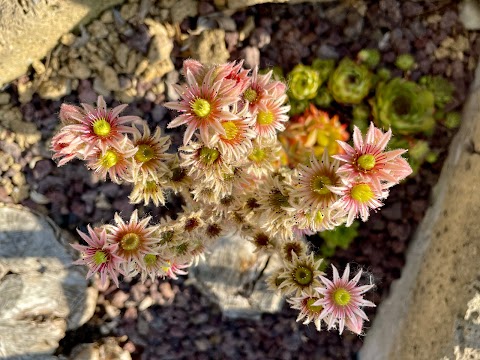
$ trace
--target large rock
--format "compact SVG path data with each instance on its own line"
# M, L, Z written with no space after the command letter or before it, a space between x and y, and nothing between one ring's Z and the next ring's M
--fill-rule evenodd
M380 306L378 315L366 338L365 344L360 353L360 360L452 360L480 359L480 220L480 113L478 109L480 94L480 66L463 112L461 128L452 143L438 183L433 191L432 204L418 230L408 251L407 262L400 279L394 284L389 298Z
M248 241L236 235L232 235L219 239L205 261L189 269L189 279L207 296L219 305L224 315L229 318L246 317L254 318L259 316L264 312L274 313L280 310L283 304L283 298L277 294L268 289L265 280L275 269L281 266L281 260L276 256L270 257L254 253L255 247Z
M84 268L72 265L74 254L59 229L47 218L32 213L27 208L0 205L0 357L20 359L45 359L57 349L58 343L65 335L65 331L78 328L91 318L94 312L98 291L87 287Z
M44 59L57 44L62 35L70 31L80 24L84 24L96 17L105 9L116 4L121 3L125 0L26 0L22 1L0 0L0 88L4 84L9 82L26 73L30 65L36 60Z

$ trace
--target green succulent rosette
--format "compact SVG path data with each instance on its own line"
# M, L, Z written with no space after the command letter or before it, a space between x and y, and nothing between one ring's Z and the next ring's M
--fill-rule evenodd
M330 107L331 103L332 103L333 99L330 93L326 87L321 87L318 91L316 96L313 101L318 107L322 108L326 108Z
M332 59L322 59L316 58L313 62L311 66L313 69L317 71L320 77L320 80L322 84L326 81L327 81L329 77L333 71L335 67L336 62Z
M319 73L315 70L308 66L297 64L294 68L289 74L288 78L289 80L289 93L292 98L296 100L305 100L312 99L316 96L318 88L321 84Z
M375 49L362 49L357 55L358 60L367 66L371 69L373 69L380 63L381 57L379 50Z
M359 104L368 94L372 86L373 75L365 65L357 64L349 58L343 58L329 79L328 87L335 101L342 104Z
M433 93L434 97L434 101L436 106L441 109L443 108L453 99L454 85L442 76L432 76L428 75L420 78L419 83L425 87L425 88Z
M394 133L404 135L419 133L429 134L434 130L435 122L433 115L434 111L434 97L432 93L413 82L405 80L401 78L395 78L386 83L381 83L377 86L376 95L370 102L372 106L374 119L376 124L387 129L391 127Z

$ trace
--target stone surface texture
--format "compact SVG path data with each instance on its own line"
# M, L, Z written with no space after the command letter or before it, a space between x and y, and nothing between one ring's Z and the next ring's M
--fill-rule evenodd
M0 58L0 87L5 84L26 73L30 65L46 56L57 44L63 34L69 32L79 24L88 22L97 16L105 9L113 5L123 2L123 0L105 0L101 1L93 0L28 0L22 1L0 0Z
M58 341L64 337L65 331L76 329L88 321L94 313L98 291L87 287L84 268L72 265L73 257L65 238L56 226L46 218L35 214L20 206L0 206L0 357L12 357L33 358L52 354L58 346Z
M219 304L224 316L231 318L238 318L259 317L262 312L274 313L280 310L284 299L279 295L268 289L265 280L276 268L281 266L281 260L276 257L270 257L253 252L255 248L251 243L234 234L218 240L205 261L201 261L198 265L190 268L189 273L189 279L206 295L214 301Z
M480 359L480 303L480 288L478 284L480 277L480 184L478 177L480 170L480 67L478 67L469 98L464 107L461 127L453 141L439 181L433 190L431 206L421 224L408 251L407 262L400 279L393 285L390 297L382 304L375 322L370 330L360 354L361 360L428 360L432 359L453 360Z

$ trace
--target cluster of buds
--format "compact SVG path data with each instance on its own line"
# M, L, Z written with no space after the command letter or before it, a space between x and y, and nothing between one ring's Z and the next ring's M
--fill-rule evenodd
M350 280L348 266L341 278L333 267L333 280L328 280L320 269L321 258L316 260L306 241L305 235L332 229L344 223L348 226L358 217L366 222L370 211L379 208L388 194L388 189L410 174L411 169L402 157L404 150L385 151L392 132L385 133L371 125L365 138L355 127L353 147L342 141L337 141L344 153L331 156L326 149L320 159L312 153L308 164L291 168L280 165L281 146L276 133L284 130L290 107L286 104L286 84L271 79L271 73L264 74L244 69L242 61L207 67L194 60L186 60L183 67L186 84L174 86L179 96L179 101L167 102L165 106L180 113L167 126L171 128L186 125L183 142L178 153L167 153L171 141L157 128L152 134L146 122L134 116L119 116L126 106L122 105L109 110L100 96L96 107L85 104L80 107L62 104L60 115L63 126L52 141L53 156L60 166L75 158L81 159L104 179L108 176L113 182L133 184L130 202L164 205L167 191L182 195L186 202L176 219L159 219L153 225L151 217L140 218L136 210L126 222L116 213L113 223L88 228L88 233L78 232L87 245L72 245L83 254L77 263L89 266L88 278L98 272L103 283L110 278L118 285L118 276L140 275L142 282L148 278L165 277L175 278L202 257L216 239L236 232L255 246L256 251L281 257L283 266L275 271L268 281L270 287L288 297L292 307L301 310L298 320L313 321L320 331L322 321L341 332L346 327L356 333L361 333L366 316L361 307L374 305L362 297L373 285L357 286L362 272Z

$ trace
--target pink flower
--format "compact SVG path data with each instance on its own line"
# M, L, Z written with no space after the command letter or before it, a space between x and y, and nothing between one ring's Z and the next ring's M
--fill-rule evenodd
M54 135L51 142L51 149L53 152L52 159L60 159L57 166L62 166L75 158L83 159L83 149L85 148L85 144L80 137L76 134L72 132L63 130L66 128L64 128Z
M400 164L397 159L401 159L400 156L408 150L400 149L389 151L384 151L392 135L391 130L384 133L372 123L364 139L359 129L355 125L353 137L354 146L352 147L342 140L337 143L345 150L345 154L336 155L332 156L344 163L338 170L338 173L346 178L350 181L357 179L369 181L378 189L382 188L382 184L386 182L393 184L397 183L412 172L411 168L402 162Z
M286 100L286 95L283 95L276 98L271 98L265 99L258 104L255 124L254 126L257 133L262 137L276 137L276 132L285 130L285 126L284 123L289 119L287 114L290 109L290 105L282 106Z
M127 267L133 261L141 268L145 268L144 257L148 254L156 254L154 248L158 240L153 237L156 227L149 227L148 223L152 217L147 217L139 221L137 209L135 210L127 223L116 213L114 217L116 225L108 225L108 239L110 242L118 245L117 253L119 257L123 258Z
M87 162L87 167L92 170L105 182L107 173L112 181L119 184L124 180L131 181L132 176L131 171L133 168L133 157L137 152L137 148L133 147L132 143L126 135L123 140L115 147L104 147L94 148L91 154L85 159Z
M363 320L369 321L365 313L361 308L362 306L375 307L373 303L364 299L362 294L374 287L374 285L357 286L362 273L361 269L353 279L349 280L350 272L349 263L345 269L342 277L340 278L336 267L332 265L333 271L333 281L321 276L320 278L324 286L315 288L322 298L316 301L313 305L324 307L320 315L320 319L328 318L327 323L329 331L333 327L338 320L339 327L339 334L343 332L345 326L355 333L360 334L363 326Z
M140 119L136 116L118 116L128 105L120 105L110 110L109 111L102 96L99 96L97 102L97 109L88 104L82 104L83 109L76 106L66 105L61 108L60 115L62 122L69 124L62 128L62 131L69 132L79 136L85 144L83 151L83 156L86 157L92 154L95 148L102 147L118 147L124 136L124 134L132 132L131 127L124 125Z
M119 286L118 275L123 273L119 268L119 266L124 260L116 254L118 248L118 244L111 244L107 243L107 237L106 230L98 228L92 229L90 225L87 226L89 235L88 235L77 230L82 239L87 242L88 246L76 244L71 244L72 247L82 253L82 259L75 261L74 264L81 265L87 265L89 268L87 279L94 275L96 273L100 273L101 284L104 285L107 279L107 275L113 280L117 287Z
M189 272L182 270L190 266L190 264L178 264L172 261L167 261L167 263L162 269L164 273L163 277L169 277L169 278L174 280L178 279L177 275L185 275Z
M346 225L348 228L353 222L359 215L363 222L368 220L370 210L374 210L384 205L380 200L388 196L388 190L379 190L370 182L366 181L346 182L344 180L345 185L336 187L328 187L332 192L341 196L332 206L332 209L336 209L340 211L336 214L336 217L342 217L347 214Z
M265 101L272 98L274 99L285 95L286 87L282 82L271 80L272 71L269 72L263 75L258 73L258 67L255 67L252 73L250 85L243 93L243 99L248 102L249 111L253 116L258 110L258 106Z
M186 124L187 128L184 134L184 146L188 143L197 129L199 129L201 138L204 143L208 143L212 135L210 129L215 134L225 135L225 129L221 126L221 121L237 120L239 117L224 109L236 103L239 99L234 87L230 86L225 87L222 78L212 83L212 79L216 74L216 68L212 67L203 78L203 82L200 85L192 72L187 69L186 76L187 82L187 86L173 85L177 92L181 97L180 102L168 102L164 104L168 108L176 110L182 113L174 119L168 124L168 128L174 128Z

